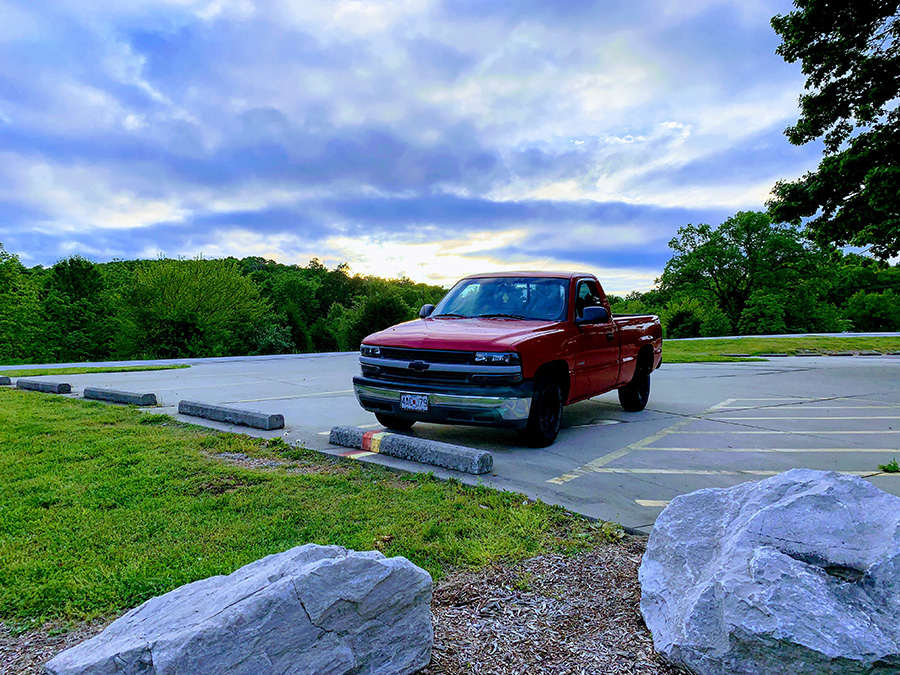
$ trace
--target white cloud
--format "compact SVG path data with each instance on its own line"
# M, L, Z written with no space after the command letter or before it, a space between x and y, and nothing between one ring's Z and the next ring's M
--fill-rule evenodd
M52 234L81 233L92 230L125 230L148 226L159 222L184 220L188 212L179 206L177 199L153 198L116 187L114 179L103 170L96 167L64 166L41 162L31 162L10 153L4 153L3 160L6 187L0 189L0 197L12 199L47 215L41 222L32 226L35 231Z

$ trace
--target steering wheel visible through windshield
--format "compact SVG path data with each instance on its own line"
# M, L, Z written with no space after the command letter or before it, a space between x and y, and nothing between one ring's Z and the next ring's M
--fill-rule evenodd
M437 306L430 316L434 318L446 317L469 318L506 318L549 321L561 321L565 319L568 279L529 277L486 277L480 278L464 279L454 286Z

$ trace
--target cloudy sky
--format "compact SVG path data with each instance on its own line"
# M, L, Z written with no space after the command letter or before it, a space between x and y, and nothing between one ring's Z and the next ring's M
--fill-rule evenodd
M74 253L102 262L113 258L254 255L302 265L315 256L330 266L346 260L356 272L446 283L467 272L516 268L579 268L596 272L611 292L650 288L670 255L666 242L688 222L718 223L739 210L761 209L776 179L797 177L817 164L820 147L791 147L781 132L796 119L803 79L797 64L785 64L774 52L779 40L768 24L772 15L791 11L788 0L86 0L0 0L0 242L26 265L48 264Z

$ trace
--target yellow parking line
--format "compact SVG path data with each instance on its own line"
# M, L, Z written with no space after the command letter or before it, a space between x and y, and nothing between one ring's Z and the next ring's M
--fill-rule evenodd
M716 470L694 469L666 469L610 468L599 468L594 471L598 473L623 474L658 475L749 475L768 476L777 475L781 471L767 470ZM838 473L863 477L877 475L881 475L880 471L839 471ZM900 474L883 474L892 475L900 476Z
M575 469L571 472L562 475L548 480L547 482L560 485L568 482L588 473L594 472L606 464L616 459L623 457L631 452L630 446L605 455L582 466Z
M767 398L738 398L728 399L731 401L774 401L778 402L799 401L820 401L820 398L808 397L780 397L776 398L771 397Z
M643 448L649 451L678 452L745 452L768 453L836 453L850 452L861 453L900 453L897 448L892 449L876 448L731 448L707 448L685 447L654 447Z
M805 405L801 403L796 404L802 406L801 410L838 410L845 409L858 410L881 409L888 409L895 410L900 409L900 406L893 405L867 406L856 406L852 405L848 406L821 406ZM759 410L761 406L755 406L751 407L745 406L723 406L715 409L722 410Z
M791 431L783 430L769 430L749 431L745 430L735 431L722 430L716 431L702 431L679 430L669 432L675 434L689 434L708 435L712 434L723 435L760 435L771 434L808 435L845 434L899 434L900 430L872 431L850 431L816 430Z
M772 420L898 420L900 417L896 416L830 416L832 417L810 416L806 417L802 416L762 416L758 417L722 417L710 418L710 421L749 421Z
M665 507L671 502L668 500L655 500L635 499L635 501L638 505L646 507Z
M623 448L607 454L560 476L549 479L548 483L560 485L571 481L579 477L596 471L610 462L625 456L634 451L644 449L650 444L663 438L674 430L696 421L692 419L684 419L660 431Z

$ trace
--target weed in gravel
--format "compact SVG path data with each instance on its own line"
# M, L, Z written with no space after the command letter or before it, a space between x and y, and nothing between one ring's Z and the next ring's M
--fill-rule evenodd
M890 462L879 466L880 470L886 473L895 473L900 472L900 465L898 465L897 459L893 458Z

